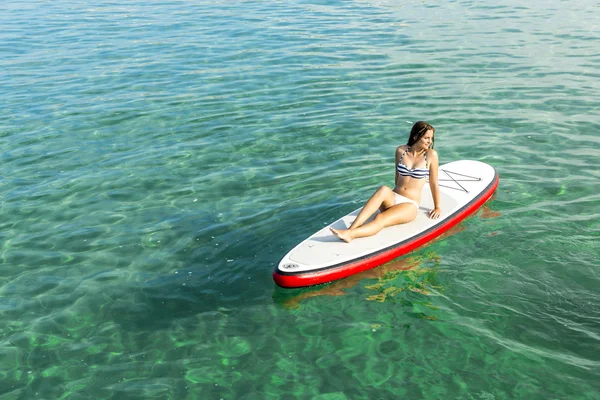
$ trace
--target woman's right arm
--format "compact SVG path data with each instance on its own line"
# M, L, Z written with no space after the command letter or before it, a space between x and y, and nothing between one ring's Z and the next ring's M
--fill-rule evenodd
M399 178L397 167L400 161L400 159L402 152L402 146L399 146L396 151L395 158L394 170L395 172L395 187L397 187Z

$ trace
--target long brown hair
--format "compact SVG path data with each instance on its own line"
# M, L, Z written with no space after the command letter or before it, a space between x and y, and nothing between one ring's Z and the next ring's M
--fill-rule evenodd
M435 134L435 128L428 123L424 121L418 121L413 125L407 144L408 146L412 146L422 138L428 130L432 130ZM432 141L430 148L434 147L434 135Z

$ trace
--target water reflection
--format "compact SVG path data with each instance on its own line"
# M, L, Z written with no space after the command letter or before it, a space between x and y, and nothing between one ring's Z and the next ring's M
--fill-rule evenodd
M284 289L276 287L273 297L275 302L291 309L298 308L302 302L310 298L322 296L342 296L348 294L349 289L354 288L364 280L376 280L376 282L367 284L363 287L373 293L366 296L364 300L378 302L396 302L406 306L413 306L417 304L432 309L437 309L428 301L416 300L410 293L428 296L435 292L443 293L443 286L437 282L437 275L442 257L434 252L425 252L424 254L404 256L383 265L331 283L303 289ZM486 203L477 215L481 218L488 219L500 217L500 213L492 210ZM459 224L434 240L430 244L465 230L464 224ZM436 319L435 317L424 315L418 317L430 319Z

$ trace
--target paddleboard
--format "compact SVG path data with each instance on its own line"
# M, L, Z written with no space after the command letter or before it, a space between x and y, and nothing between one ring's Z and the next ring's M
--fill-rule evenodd
M492 195L498 186L499 176L493 167L485 163L471 160L459 160L440 166L438 176L442 214L437 220L428 217L429 211L433 209L433 201L428 182L424 186L417 218L409 223L392 226L385 228L374 236L355 239L349 243L345 243L331 233L329 228L347 229L360 212L360 208L325 227L297 245L283 257L273 272L273 279L277 285L287 288L295 288L328 283L378 266L407 253L429 242L444 233L480 208Z

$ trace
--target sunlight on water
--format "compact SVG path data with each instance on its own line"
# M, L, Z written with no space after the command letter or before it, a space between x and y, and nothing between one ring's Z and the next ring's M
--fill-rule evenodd
M596 2L562 3L473 2L321 1L262 2L166 1L119 4L65 0L37 6L10 1L0 12L0 136L3 169L0 190L0 398L5 399L388 399L598 399L600 334L599 214L600 107L597 100L600 60ZM440 163L472 158L494 165L501 178L496 196L478 213L440 240L383 266L328 285L289 291L275 286L270 273L281 257L301 240L361 205L380 184L392 184L394 149L405 142L412 123L423 118L435 126Z

